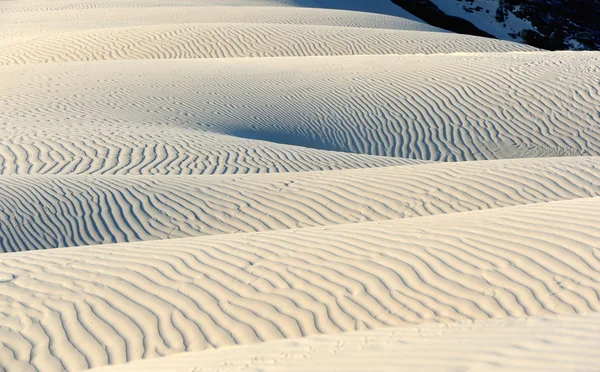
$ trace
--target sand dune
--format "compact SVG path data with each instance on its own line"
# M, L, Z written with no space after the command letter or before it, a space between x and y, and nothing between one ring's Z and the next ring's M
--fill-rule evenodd
M562 314L586 313L600 310L600 264L598 253L600 238L600 197L474 212L380 222L244 234L7 254L0 260L2 301L0 305L3 327L0 346L3 363L10 370L29 365L46 370L77 369L222 346L338 332L425 323Z
M272 6L282 7L327 9L329 11L337 9L381 14L394 16L412 20L418 20L417 18L386 0L374 0L367 2L360 0L346 0L342 2L338 0L172 0L168 1L154 0L109 0L101 2L86 0L54 0L50 2L42 0L14 1L0 2L0 10L4 13L11 13L45 11L60 11L73 9L80 10L91 9L124 8L168 8L176 6L186 6L191 10L196 7L203 8L207 6L225 6L238 8L252 6L259 6L263 7Z
M157 146L156 152L177 153L167 146L183 146L174 163L197 152L216 157L220 150L211 145L216 139L202 140L202 136L224 134L240 138L359 154L380 155L427 160L466 160L550 156L597 155L600 147L597 123L600 119L597 105L600 95L597 82L599 59L598 53L489 53L473 55L327 57L322 59L296 58L223 59L196 61L123 61L12 66L4 68L0 107L6 122L0 144L2 153L25 153L29 159L37 159L36 149L45 146L56 152L53 169L76 168L78 162L89 163L95 158L83 152L76 140L65 142L68 137L85 138L105 154L118 143L119 155L133 154L143 148ZM115 173L114 169L127 167L111 153L106 161L111 164L85 169L85 173ZM4 168L15 169L14 157L6 156ZM21 174L28 173L29 165L23 164ZM186 173L207 173L200 168ZM199 150L187 150L199 142ZM219 142L240 143L228 138ZM83 173L78 168L68 172ZM187 141L192 135L199 139Z
M251 6L203 6L201 11L190 11L190 6L160 6L140 8L136 7L134 19L126 10L131 6L137 6L144 3L139 1L122 7L99 9L75 9L55 11L44 10L40 11L3 12L0 3L0 45L15 45L41 38L68 32L77 32L117 28L162 25L211 23L224 24L246 23L251 24L279 24L353 27L398 30L429 31L443 32L445 31L416 20L379 14L314 8Z
M0 66L14 64L104 60L222 58L263 57L378 55L391 54L420 54L477 52L531 51L536 49L524 45L449 33L437 33L418 31L388 30L326 26L243 24L176 24L166 25L105 29L97 31L73 32L7 46L0 50Z
M364 331L273 342L266 348L261 345L224 348L217 351L179 354L169 357L125 364L121 366L93 369L98 372L135 371L189 371L195 368L202 371L327 371L406 371L425 370L429 371L466 370L563 371L568 370L595 371L600 362L597 349L600 345L600 316L594 314L581 316L538 317L472 322L460 322L450 325L424 325L416 327L404 327L373 331Z
M111 2L104 2L105 8L75 9L72 5L71 9L55 11L29 9L16 12L0 6L0 16L3 22L10 23L22 32L27 32L31 27L48 32L60 30L64 31L145 25L201 23L222 23L287 24L333 26L423 31L448 32L412 18L392 16L383 14L318 8L307 8L260 5L254 2L240 6L221 6L196 1L192 4L182 4L178 6L164 2L153 3L157 5L140 8L141 4L153 4L149 1L136 1L110 7ZM135 12L136 16L134 20L121 10L136 6ZM190 11L192 5L202 11ZM43 2L48 7L58 4Z
M25 131L15 128L4 129L5 136L0 139L0 155L3 161L0 165L0 174L5 175L63 174L142 175L170 175L256 173L340 169L411 164L421 162L414 160L325 151L286 145L275 144L264 141L253 141L220 134L203 133L193 129L160 127L150 125L112 124L102 123L98 125L92 121L89 125L32 126Z
M515 160L453 164L436 164L337 171L263 175L206 177L164 177L46 176L0 177L0 251L30 250L83 245L287 229L453 213L587 197L600 196L600 158L590 157Z
M341 7L338 1L323 1L309 3L305 0L300 5L311 7L307 8L293 6L295 1L254 0L250 1L215 1L203 0L170 2L149 0L127 1L109 1L97 2L68 0L70 1L8 1L0 2L0 46L13 46L35 40L70 32L100 30L110 28L138 26L186 24L195 23L227 23L314 25L445 32L445 31L422 22L400 8L384 1L356 2L345 1ZM131 17L131 12L135 12L135 17Z
M387 0L3 0L0 6L0 371L74 371L117 364L124 370L461 370L594 370L598 366L600 281L600 52L551 53L515 43L454 34L425 24Z

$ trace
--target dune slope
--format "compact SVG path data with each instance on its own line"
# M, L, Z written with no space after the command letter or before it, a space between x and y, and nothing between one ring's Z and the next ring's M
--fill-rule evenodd
M296 337L391 326L510 317L587 313L600 310L600 228L600 198L585 199L400 220L269 232L38 251L4 255L0 260L3 325L0 348L4 365L13 370L29 364L45 370L80 369L181 352Z
M386 370L393 366L396 371L499 370L521 371L526 370L555 371L575 370L582 371L596 371L600 359L596 351L600 344L600 316L594 314L582 316L534 317L523 319L509 319L474 322L460 322L450 325L425 325L414 327L389 328L384 330L355 332L274 342L267 348L260 346L242 346L207 352L178 354L171 357L129 363L121 366L93 369L98 372L135 371L189 371L195 368L205 371L236 371L242 369L246 371L345 371Z
M242 24L197 24L189 23L184 25L179 24L106 29L82 32L70 32L54 37L46 37L5 47L0 52L0 65L35 63L105 60L220 58L362 55L401 54L425 54L438 53L506 51L531 51L536 49L521 45L449 33L437 33L418 31L389 30L326 26Z
M295 154L296 150L281 148L282 144L358 154L430 160L474 160L550 156L597 155L600 148L598 140L599 53L572 53L487 53L478 55L389 56L229 59L190 61L127 61L47 64L5 67L0 105L6 122L0 144L0 152L6 153L2 173L28 173L43 146L55 157L43 160L53 172L88 173L109 173L140 172L128 169L127 159L142 149L152 151L131 164L144 164L144 172L151 172L155 158L173 157L172 165L179 165L192 154L202 153L209 158L229 159L220 155L223 145L213 145L218 141L229 147L243 142L240 147L270 146L274 151ZM188 171L196 174L208 172L199 164ZM98 152L105 162L92 167L86 165L99 157ZM267 145L247 140L268 141ZM10 153L21 153L27 156L15 156Z
M123 370L462 370L594 370L598 363L600 287L600 52L553 53L510 42L455 34L428 25L386 0L3 0L0 7L0 371L78 371L111 365Z
M589 197L600 196L600 157L570 158L529 159L453 164L434 164L320 172L284 173L267 175L174 177L168 176L34 176L0 177L0 252L97 244L286 229L452 213Z

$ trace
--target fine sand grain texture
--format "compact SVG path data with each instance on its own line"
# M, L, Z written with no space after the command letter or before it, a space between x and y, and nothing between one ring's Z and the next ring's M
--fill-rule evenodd
M515 43L456 34L428 25L387 0L5 0L0 2L0 371L196 371L382 371L597 370L600 363L600 111L600 52L550 52Z

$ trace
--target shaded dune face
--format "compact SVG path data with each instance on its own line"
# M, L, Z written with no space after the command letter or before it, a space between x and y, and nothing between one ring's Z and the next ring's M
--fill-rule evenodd
M0 5L0 371L76 371L112 365L124 370L303 370L336 366L345 370L384 370L525 369L594 370L597 362L600 297L600 53L553 53L510 42L454 34L426 24L387 1L331 0L28 1L7 0Z

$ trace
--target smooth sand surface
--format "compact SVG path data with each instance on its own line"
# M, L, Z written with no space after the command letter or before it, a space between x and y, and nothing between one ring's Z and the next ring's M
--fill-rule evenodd
M600 362L600 154L600 52L549 52L510 42L455 34L428 25L386 0L29 0L0 1L0 371L78 371L88 369L170 371L382 371L595 370Z

